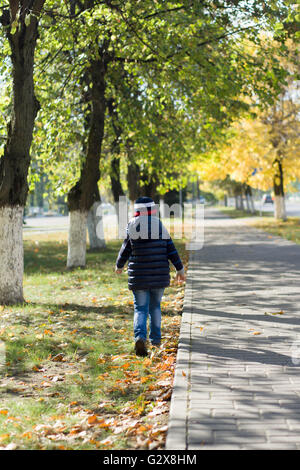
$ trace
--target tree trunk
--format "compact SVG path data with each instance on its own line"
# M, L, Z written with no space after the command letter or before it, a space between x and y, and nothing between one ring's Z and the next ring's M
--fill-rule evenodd
M246 185L245 193L247 206L247 210L252 213L256 212L255 211L253 199L252 194L252 190L250 186L248 185Z
M129 217L133 217L135 212L134 207L135 200L130 200L130 206Z
M273 181L273 186L275 198L274 205L274 213L275 219L282 220L286 220L287 218L286 214L285 197L284 191L283 172L282 163L280 159L275 160L275 165L277 166L275 175Z
M110 177L111 183L111 187L113 195L114 202L116 213L117 219L119 222L119 207L120 197L125 196L125 194L123 190L120 178L120 160L118 157L114 157L111 162Z
M235 183L234 188L235 205L235 209L240 210L244 210L243 198L242 191L242 185L239 183Z
M87 222L87 226L89 238L89 251L96 251L102 249L106 247L104 232L103 220L102 211L101 199L98 186L96 186L94 194L94 199L95 201L90 209L88 213Z
M250 213L251 211L250 201L249 194L248 186L246 185L244 185L244 192L246 207L246 211ZM243 195L242 196L243 198Z
M129 161L128 165L127 178L128 189L129 197L130 201L134 201L141 195L140 182L140 169L138 165L133 161Z
M0 160L0 250L1 256L0 285L0 304L11 304L23 302L23 243L22 238L23 216L28 190L27 176L30 163L30 149L32 140L34 123L40 106L35 96L33 76L35 47L38 35L38 18L45 0L27 0L17 1L10 3L10 9L4 9L0 21L5 28L11 51L11 55L13 82L13 93L10 121L8 125L7 138L3 155ZM29 15L30 11L34 11L34 15Z
M86 261L86 247L87 223L88 211L74 210L69 213L69 228L68 247L67 264L67 268L70 269L78 267L85 267Z
M159 209L161 218L165 218L165 205L164 196L160 196L159 205Z
M106 246L104 234L103 218L101 200L97 200L99 201L95 201L88 214L87 223L89 237L90 251L96 251L105 248Z
M22 236L23 216L23 207L19 206L7 206L0 208L0 257L1 261L0 268L0 304L5 305L19 303L23 303L23 240Z
M140 169L138 165L133 161L135 160L129 158L129 160L127 172L127 176L128 192L130 203L130 216L132 217L134 214L134 201L141 195L140 180Z
M157 189L158 183L157 179L155 175L151 175L151 177L149 180L145 175L142 179L144 182L144 184L141 189L143 193L144 196L152 198L153 200L156 199L157 195Z
M285 221L287 219L286 212L285 202L285 198L284 196L279 194L275 194L274 207L274 215L277 220L281 220Z
M239 196L240 204L240 208L243 212L244 210L244 204L242 191Z
M112 97L107 103L113 129L115 134L115 138L112 144L111 148L111 152L113 156L111 161L110 170L111 189L112 191L115 207L118 222L119 220L119 202L121 196L125 196L122 186L121 182L120 161L120 152L121 154L120 142L122 134L122 129L119 122L119 119L114 99Z
M241 195L239 191L238 193L235 194L235 208L238 210L244 210L244 207L242 193Z
M85 265L85 255L82 250L86 250L86 226L88 213L95 201L95 191L100 175L99 167L104 130L106 104L105 95L105 77L107 65L107 61L104 54L100 54L100 60L91 61L90 67L87 71L87 75L92 85L90 98L91 102L90 114L88 120L89 126L88 139L86 147L86 155L81 170L80 179L73 188L69 191L68 198L68 205L70 213L70 220L69 241L67 267L71 268ZM77 228L72 225L77 223L81 226Z

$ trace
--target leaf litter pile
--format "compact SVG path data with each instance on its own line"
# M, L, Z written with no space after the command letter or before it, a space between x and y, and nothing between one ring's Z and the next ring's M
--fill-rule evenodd
M106 250L99 253L88 253L87 268L70 271L65 270L66 242L38 239L25 242L25 275L24 290L27 301L25 305L12 307L0 306L0 342L3 360L0 364L0 449L164 449L175 366L184 292L184 286L176 284L173 279L163 298L162 307L162 344L160 348L150 348L146 358L136 356L134 352L133 329L133 306L132 295L127 288L127 275L115 276L112 271L119 246L119 242L109 242ZM176 242L185 266L187 262L184 242Z

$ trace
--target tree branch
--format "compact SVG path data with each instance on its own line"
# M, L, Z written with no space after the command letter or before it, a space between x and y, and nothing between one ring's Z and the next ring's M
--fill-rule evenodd
M186 8L184 5L181 5L181 6L174 8L172 8L164 10L159 10L155 12L142 17L143 19L147 19L152 18L161 14L165 14L168 13L182 10Z

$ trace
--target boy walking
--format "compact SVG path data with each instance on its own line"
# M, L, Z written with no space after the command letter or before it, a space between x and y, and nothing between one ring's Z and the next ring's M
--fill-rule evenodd
M157 211L154 201L147 197L141 197L135 201L134 208L135 212L134 217L129 223L127 229L127 236L122 245L117 259L115 272L120 275L124 266L128 260L128 288L133 291L134 301L134 323L135 351L138 356L147 356L147 318L150 317L150 327L149 338L152 346L159 346L161 339L161 301L164 290L170 283L170 274L169 259L177 270L177 281L185 281L184 268L173 242L170 236L157 215Z

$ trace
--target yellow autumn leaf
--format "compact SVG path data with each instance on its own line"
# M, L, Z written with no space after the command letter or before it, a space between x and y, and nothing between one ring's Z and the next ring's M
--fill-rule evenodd
M98 420L98 416L97 415L93 415L89 417L88 420L88 424L95 424L99 422Z
M104 421L102 421L102 423L101 421L99 425L98 423L98 427L103 428L110 428L111 426L111 424L107 423Z
M284 311L280 310L282 311L274 312L265 312L265 315L271 314L272 315L283 315L284 313Z
M147 376L141 377L140 381L142 382L140 383L145 383L150 380L153 376L154 375L151 375Z
M54 335L54 334L51 330L45 329L44 332L45 335Z

